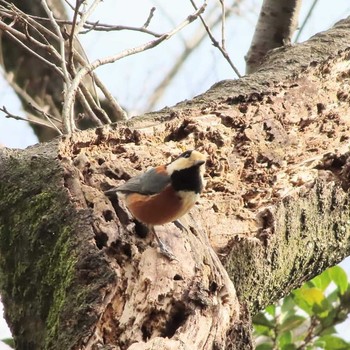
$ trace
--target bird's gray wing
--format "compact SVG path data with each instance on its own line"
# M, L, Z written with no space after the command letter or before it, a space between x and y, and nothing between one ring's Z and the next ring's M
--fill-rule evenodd
M112 195L117 192L132 193L138 193L142 194L149 195L155 194L160 192L169 184L171 180L169 176L164 172L160 172L158 168L152 168L142 174L132 178L125 183L115 188L109 190L104 193L107 195Z

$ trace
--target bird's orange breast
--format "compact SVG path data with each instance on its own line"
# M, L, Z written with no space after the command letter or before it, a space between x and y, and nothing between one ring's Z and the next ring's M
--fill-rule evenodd
M163 191L158 194L150 195L144 195L137 193L127 194L126 201L127 206L134 217L141 222L147 225L162 225L174 221L184 214L183 211L183 201L180 196L178 196L171 186L167 186Z

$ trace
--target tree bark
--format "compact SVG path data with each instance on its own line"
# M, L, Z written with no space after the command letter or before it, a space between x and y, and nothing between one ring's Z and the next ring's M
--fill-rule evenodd
M258 72L236 81L226 81L216 84L206 93L186 102L115 126L85 131L21 151L1 150L0 155L0 281L6 315L19 349L252 349L250 316L330 266L335 264L350 254L349 201L349 74L350 18L326 32L319 34L303 44L274 51ZM151 166L165 163L186 148L196 148L208 154L206 170L207 188L198 204L183 221L190 229L183 234L172 224L156 228L180 261L170 262L158 253L153 238L134 222L121 201L110 202L102 192Z
M297 28L299 11L301 6L301 0L264 0L255 30L251 45L247 54L246 59L247 66L246 70L247 74L252 73L258 69L263 61L268 51L286 45L290 45L292 36Z

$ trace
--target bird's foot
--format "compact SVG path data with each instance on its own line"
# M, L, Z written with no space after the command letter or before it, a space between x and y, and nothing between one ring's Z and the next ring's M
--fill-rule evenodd
M183 225L179 220L175 220L174 222L173 220L173 224L179 229L183 232L188 232L189 230L189 228Z
M157 241L160 251L160 253L166 257L171 261L174 260L178 261L178 259L176 257L170 250L161 240L157 234L154 229L154 227L151 228L151 229Z
M178 259L176 257L165 244L162 241L158 242L160 253L170 260L171 261L176 260L174 261L178 261Z

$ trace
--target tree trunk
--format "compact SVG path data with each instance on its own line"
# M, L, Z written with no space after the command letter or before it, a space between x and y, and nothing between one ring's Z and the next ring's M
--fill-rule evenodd
M204 94L170 108L138 118L117 126L88 130L22 151L0 150L0 254L1 287L6 315L19 349L252 349L250 316L348 255L350 251L349 202L347 191L349 187L349 74L350 18L303 44L274 51L259 72L235 81L221 81ZM102 192L151 166L165 163L184 149L195 148L208 154L206 170L207 188L198 204L183 221L190 228L184 234L171 224L155 228L179 260L171 263L158 253L153 237L135 223L122 202L110 202Z
M297 28L299 11L300 9L302 0L264 0L254 34L251 45L247 54L246 59L247 66L246 70L247 74L252 73L258 69L262 63L266 55L271 50L286 45L290 45L293 34Z

